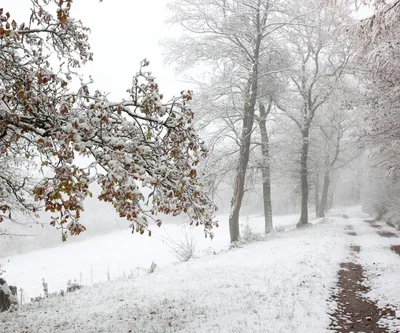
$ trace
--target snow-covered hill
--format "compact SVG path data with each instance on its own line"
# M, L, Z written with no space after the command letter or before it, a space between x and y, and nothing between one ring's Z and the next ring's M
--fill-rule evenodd
M0 262L4 264L5 272L4 277L9 283L23 289L27 299L43 294L42 283L42 277L48 283L50 293L66 288L67 281L75 279L85 285L107 280L109 274L112 279L123 276L139 274L144 269L149 268L153 261L161 268L178 261L170 252L164 242L166 238L181 239L185 231L196 241L197 257L227 249L229 245L228 215L219 215L218 219L221 227L215 230L215 237L211 242L210 238L205 239L202 227L190 227L186 224L177 225L165 224L160 228L152 226L153 236L131 234L129 229L91 238L83 242L63 243L56 247L44 249L6 258ZM293 215L275 217L275 227L280 230L290 228L296 224L298 216ZM253 231L263 233L263 216L252 216L247 219L243 218L242 223L250 226Z
M41 277L46 277L50 290L64 287L67 279L73 278L81 273L86 284L91 265L96 282L105 278L108 265L113 278L138 266L148 267L153 259L160 266L152 275L143 275L136 278L120 278L111 282L98 283L66 296L51 298L42 302L24 306L16 315L6 314L0 322L0 332L17 332L26 327L25 332L150 332L302 332L324 332L330 323L328 298L335 285L339 264L346 256L350 237L342 237L346 220L338 217L305 229L278 233L262 241L215 255L210 254L184 263L174 263L174 257L167 252L159 234L152 238L133 236L127 233L117 233L82 242L10 258L7 275L9 281L24 287L33 294L39 293ZM209 247L216 251L227 248L228 238L225 223L221 227L213 241L203 240L201 230L193 232L198 239L198 248L204 252ZM296 222L295 216L282 218L282 225L289 227ZM262 219L254 217L249 220L251 225L260 228ZM166 226L164 231L172 234L177 226ZM29 289L31 285L38 289Z

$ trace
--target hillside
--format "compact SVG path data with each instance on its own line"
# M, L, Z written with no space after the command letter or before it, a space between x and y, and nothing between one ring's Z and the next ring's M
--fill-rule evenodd
M99 283L63 297L56 297L25 306L16 313L3 314L0 318L0 328L2 332L18 332L26 326L25 332L245 332L325 332L329 329L340 331L337 316L339 300L334 296L338 294L338 273L341 263L352 258L362 265L365 271L366 284L373 288L363 298L371 299L380 309L390 303L394 310L400 310L400 300L396 277L400 269L400 258L390 250L389 245L400 244L398 239L382 237L376 233L377 227L372 227L363 221L361 213L356 213L352 208L350 218L332 217L323 222L303 230L295 230L279 233L264 240L215 255L209 255L183 263L173 263L157 270L152 274L133 278L121 278L111 282ZM389 323L393 329L389 332L397 332L398 321L393 318L380 319L380 325ZM355 259L349 249L356 244L362 248ZM142 256L147 256L150 252L142 252Z
M6 270L4 277L13 284L24 289L26 299L43 294L42 277L48 282L50 292L58 291L66 288L66 281L75 279L86 285L107 280L108 273L112 279L129 275L139 275L145 270L149 268L153 261L161 268L178 261L170 252L168 247L165 243L168 239L183 240L186 235L197 244L195 256L201 256L228 249L229 245L228 215L221 215L217 218L220 222L220 227L215 230L215 237L212 241L208 238L204 238L204 233L202 227L190 227L186 224L164 224L160 229L153 225L152 230L153 237L131 233L129 229L91 238L86 241L61 243L59 246L48 248L6 258L0 261ZM281 230L293 228L298 219L296 215L275 216L275 226L277 230ZM242 220L243 226L247 225L255 233L263 231L263 216L251 216L247 219Z

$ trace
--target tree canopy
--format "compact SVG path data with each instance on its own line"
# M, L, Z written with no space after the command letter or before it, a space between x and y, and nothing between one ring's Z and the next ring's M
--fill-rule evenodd
M182 91L177 98L164 102L155 78L148 69L149 62L145 59L141 64L139 72L135 74L125 99L121 101L110 101L107 95L92 88L92 79L82 80L78 72L80 67L93 59L89 41L89 29L70 15L72 0L31 0L31 17L25 22L19 22L5 9L0 7L0 221L15 220L16 213L35 215L41 208L52 213L50 224L61 228L64 241L68 232L75 236L86 229L80 220L85 198L92 195L89 189L90 183L97 182L102 189L98 199L111 204L121 216L132 222L132 231L143 233L148 230L148 219L154 219L159 226L162 222L154 217L159 213L177 215L185 212L192 221L205 226L206 235L211 234L215 206L207 197L197 176L196 166L207 151L193 128L194 113L188 104L192 97L192 91ZM84 166L76 160L79 155L85 157L89 163Z

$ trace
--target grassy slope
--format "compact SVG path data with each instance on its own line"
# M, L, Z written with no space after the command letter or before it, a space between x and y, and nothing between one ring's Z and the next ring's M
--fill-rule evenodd
M337 217L334 221L313 226L304 230L296 230L272 236L266 241L256 243L214 256L208 256L184 263L167 266L151 275L132 279L122 279L109 283L101 283L69 295L46 300L42 303L29 305L19 311L17 315L7 314L0 316L0 332L20 332L23 327L28 327L27 332L183 332L291 332L324 332L329 323L327 298L335 284L338 265L345 258L350 237L343 237L343 230L346 220ZM132 253L133 257L147 253Z

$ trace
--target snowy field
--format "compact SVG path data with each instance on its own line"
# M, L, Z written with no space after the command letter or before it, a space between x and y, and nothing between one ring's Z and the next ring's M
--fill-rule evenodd
M346 219L336 217L305 229L277 233L262 241L216 255L206 254L208 248L218 251L228 248L227 228L223 222L213 241L203 240L201 230L195 231L199 249L203 251L203 257L184 263L174 263L174 257L168 253L159 233L153 238L132 236L128 233L116 233L91 240L10 258L7 275L8 281L16 281L33 294L40 294L40 280L44 276L49 283L50 291L64 287L66 279L83 274L83 282L88 283L87 276L91 265L97 281L105 279L107 266L113 278L137 266L148 267L153 259L161 266L152 275L143 275L136 278L120 278L110 282L98 283L66 296L53 298L26 306L18 312L16 317L8 321L5 316L0 323L0 332L16 332L25 327L27 332L186 332L264 332L313 332L317 333L326 332L330 321L328 313L332 304L327 301L336 281L339 264L346 257L351 237L343 237ZM291 229L298 218L292 217L275 218L276 224ZM254 217L248 222L255 227L261 227L263 219ZM180 234L178 226L165 226L165 232ZM30 287L36 281L37 289Z
M66 288L67 281L75 279L85 285L105 281L109 277L113 279L124 276L140 274L151 265L153 260L159 268L165 267L177 261L176 257L171 254L165 243L165 238L182 239L186 230L190 237L194 239L196 243L197 256L202 256L219 252L228 248L229 242L228 215L219 215L218 219L220 226L215 232L215 237L211 242L210 238L205 239L202 227L189 227L185 224L177 225L165 224L160 228L152 226L153 236L131 234L130 230L119 231L106 235L98 236L82 242L64 243L59 246L31 252L3 259L0 262L4 264L6 272L4 276L7 281L24 289L25 298L35 297L43 294L42 279L43 277L49 285L49 293ZM289 215L287 216L275 216L274 221L277 230L290 229L295 225L298 219L298 215ZM262 233L264 227L263 216L250 216L248 220L249 225L253 231ZM243 218L241 222L246 225L247 219Z
M367 281L367 285L372 289L365 296L378 304L379 309L389 307L395 312L397 320L394 318L387 319L383 318L380 320L381 324L388 327L388 332L392 332L396 333L400 332L400 286L399 282L400 262L399 255L390 250L392 245L400 245L400 238L388 238L379 236L373 228L366 223L359 220L354 221L358 232L357 242L363 250L360 253L359 263L364 267ZM380 231L387 231L392 232L395 230L381 222L382 228Z

